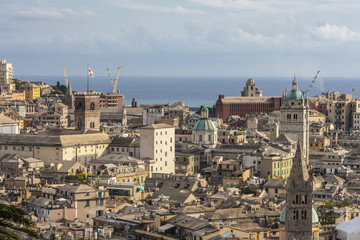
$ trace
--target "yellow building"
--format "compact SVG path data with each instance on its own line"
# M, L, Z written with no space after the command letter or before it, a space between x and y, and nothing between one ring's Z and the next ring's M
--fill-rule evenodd
M319 112L315 110L310 110L309 113L309 122L313 123L311 122L325 123L326 119L326 118L325 114Z
M288 152L277 149L270 147L268 147L263 154L263 156L261 160L261 171L260 176L263 177L269 176L272 178L281 178L286 179L290 174L290 172L294 155L294 153L292 152Z
M24 120L17 120L18 124L19 124L19 128L22 129L24 129Z
M309 141L309 149L312 150L323 150L330 145L330 139L325 136L310 136Z
M37 84L31 84L29 83L25 85L25 100L32 100L40 98L40 86L35 85Z

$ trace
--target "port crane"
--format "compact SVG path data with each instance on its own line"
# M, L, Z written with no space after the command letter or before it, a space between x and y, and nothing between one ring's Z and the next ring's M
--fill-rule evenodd
M314 78L311 83L310 87L309 88L305 93L305 97L307 100L310 91L311 91L312 88L317 78L320 71L321 70L318 70Z
M63 65L62 68L64 73L66 85L67 88L68 86L68 79L65 67Z
M115 94L116 92L117 85L120 71L121 67L122 66L118 67L116 77L114 82L111 76L109 68L107 68L108 75L109 75L112 86L112 93Z

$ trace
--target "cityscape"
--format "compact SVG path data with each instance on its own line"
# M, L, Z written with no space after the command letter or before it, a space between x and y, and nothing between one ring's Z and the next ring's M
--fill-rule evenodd
M68 1L29 0L2 3L0 26L0 175L0 240L106 240L360 240L360 105L358 77L360 28L356 23L360 5L350 0L344 2L307 0L303 2L231 0L146 1L142 0Z

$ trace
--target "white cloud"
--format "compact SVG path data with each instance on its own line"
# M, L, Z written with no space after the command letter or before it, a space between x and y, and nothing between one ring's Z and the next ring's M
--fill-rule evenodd
M153 12L167 13L186 14L204 14L205 12L201 10L195 9L185 8L181 6L171 7L164 6L158 5L151 5L139 3L135 3L134 1L122 0L120 1L114 1L113 4L118 7L123 8L137 10Z
M70 17L92 17L97 16L97 14L91 11L85 10L77 11L67 8L60 9L50 8L40 8L30 7L28 8L22 9L18 8L13 11L10 15L14 17L38 20L63 19Z
M246 10L250 10L266 12L272 12L276 10L277 9L272 6L271 5L276 2L271 1L273 0L263 1L259 1L239 0L191 0L189 1L193 2L207 6L216 7L235 9Z
M314 31L315 36L316 36L322 39L329 40L338 40L346 42L356 41L360 40L360 33L350 30L348 27L344 26L338 26L334 24L327 23L324 25L316 28Z

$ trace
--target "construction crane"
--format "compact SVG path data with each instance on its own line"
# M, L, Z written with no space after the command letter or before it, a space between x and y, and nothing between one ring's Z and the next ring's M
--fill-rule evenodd
M113 80L111 76L109 68L107 68L107 71L110 78L111 83L112 87L114 84Z
M68 79L66 71L64 66L62 66L62 67L64 74L66 83L66 87L68 87Z
M115 94L116 92L117 85L120 71L121 67L122 66L118 67L116 77L114 82L111 76L109 68L107 68L108 75L109 75L112 86L112 93Z
M320 70L318 70L314 78L311 83L310 87L309 88L305 93L306 100L308 97L308 95L312 88L314 84L316 79L317 79L318 73L319 75Z

